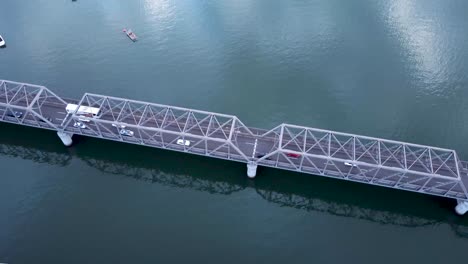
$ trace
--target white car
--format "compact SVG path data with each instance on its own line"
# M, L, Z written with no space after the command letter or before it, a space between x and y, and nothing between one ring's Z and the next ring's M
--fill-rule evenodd
M122 135L132 137L134 134L134 132L130 130L126 129L121 129L119 133Z
M5 42L1 35L0 36L0 47L6 46L5 45L6 43Z
M125 125L121 125L113 123L112 126L118 128L124 129L126 126Z
M349 162L344 162L345 167L346 166L353 167L357 167L357 165L353 163Z
M83 116L79 116L78 120L81 122L89 122L91 121Z
M178 139L176 143L179 145L185 146L189 146L190 145L190 141L188 140Z
M86 125L81 122L75 122L73 125L73 127L83 129L87 128L86 127Z

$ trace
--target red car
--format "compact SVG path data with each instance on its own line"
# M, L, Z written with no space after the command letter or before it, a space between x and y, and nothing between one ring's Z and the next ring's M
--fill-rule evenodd
M299 158L301 155L300 154L292 153L287 153L285 154L289 157L295 158Z

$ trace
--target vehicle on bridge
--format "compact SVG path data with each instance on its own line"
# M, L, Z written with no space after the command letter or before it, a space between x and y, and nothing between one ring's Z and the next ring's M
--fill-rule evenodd
M117 124L113 123L112 126L118 129L120 135L132 137L134 136L134 132L128 129L127 130L125 125Z
M46 121L48 121L52 123L52 118L48 117L44 117L44 119L40 119L37 121L41 122L46 123Z
M262 158L268 154L264 153L259 153L261 154L257 154L256 157L257 158ZM264 159L269 160L271 160L271 158L272 157L268 156Z
M23 113L19 111L9 111L6 115L10 117L21 118L23 115Z
M73 127L78 128L85 129L86 127L86 125L84 123L80 122L75 122L73 125Z
M344 165L350 167L357 167L357 165L353 163L349 162L344 162Z
M134 134L134 132L130 130L126 129L122 129L118 132L122 135L132 137Z
M302 155L295 153L287 153L285 154L289 157L296 158L298 158Z
M190 141L188 140L178 139L176 143L179 145L185 146L189 146L190 145Z
M78 105L74 104L67 104L66 109L67 113L70 114L75 113L76 110L76 113L76 114L81 115L88 117L92 117L99 118L100 110L100 108L85 106L80 106L79 108L78 107ZM76 109L78 108L78 109L77 111Z

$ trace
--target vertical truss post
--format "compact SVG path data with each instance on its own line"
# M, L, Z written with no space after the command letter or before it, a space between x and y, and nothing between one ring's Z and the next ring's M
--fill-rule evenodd
M281 150L283 149L282 146L283 141L284 129L284 124L282 124L280 130L279 140L279 144L278 148Z
M377 152L378 156L378 165L382 165L381 154L381 142L379 141L377 141L378 145L378 154Z
M353 161L357 160L356 159L356 138L357 137L353 136L353 146L352 144L353 152Z
M403 144L402 146L403 150L404 166L405 169L407 169L407 157L406 150L406 146Z

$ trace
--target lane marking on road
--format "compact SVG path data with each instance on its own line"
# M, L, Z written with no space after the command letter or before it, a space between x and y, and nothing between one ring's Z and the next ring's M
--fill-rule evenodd
M256 152L257 144L258 140L256 138L255 140L253 152L251 157L254 158Z
M56 113L63 114L68 114L65 112L58 112Z

